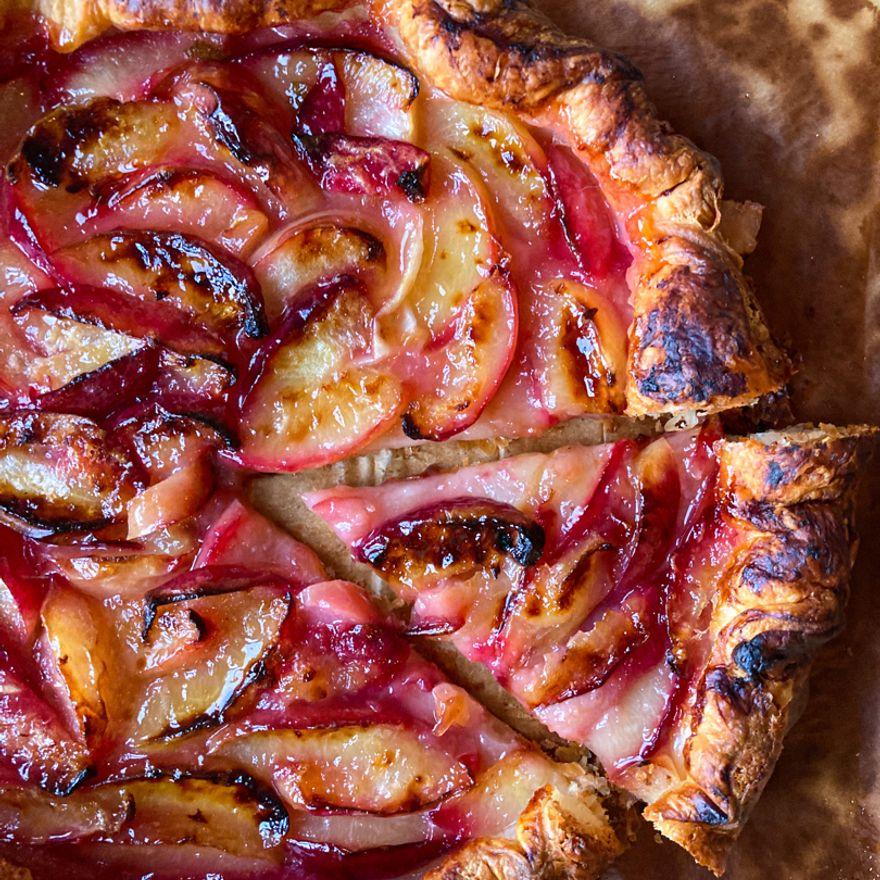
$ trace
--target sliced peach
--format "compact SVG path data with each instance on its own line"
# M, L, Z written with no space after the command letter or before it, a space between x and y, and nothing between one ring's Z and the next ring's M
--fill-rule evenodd
M58 795L68 795L87 775L90 762L88 751L80 741L71 737L52 708L37 694L13 668L4 652L0 652L0 767L8 773Z
M461 164L450 159L436 162L432 190L426 206L430 221L425 230L425 252L421 269L407 302L419 325L427 330L432 338L440 337L448 328L451 320L461 309L470 294L497 272L503 260L503 254L490 229L490 221L484 198L478 185Z
M613 305L588 286L570 280L556 279L535 291L526 321L528 326L527 344L544 407L557 420L590 413L622 412L625 407L626 332Z
M254 266L254 271L261 286L268 316L274 322L289 305L296 302L298 296L322 281L329 281L343 275L359 275L384 269L386 261L385 248L373 234L353 226L340 225L328 219L307 225L297 224L268 251L262 253Z
M206 171L160 167L126 176L102 192L92 213L83 224L83 235L91 235L123 229L182 233L215 243L236 256L247 256L268 229L268 218L248 191Z
M254 733L232 741L223 747L222 753L240 762L259 777L269 779L285 801L296 807L351 810L387 814L414 811L469 787L473 781L467 768L425 737L399 725L374 724L366 726L349 726Z
M162 301L175 305L211 329L232 334L242 332L257 338L265 332L265 320L259 287L251 271L245 264L198 239L176 232L120 231L96 236L55 253L52 262L74 285L113 289L149 302Z
M0 633L5 644L27 651L31 646L40 622L40 608L46 596L50 581L38 563L38 546L12 529L0 524Z
M307 172L295 154L283 116L283 108L270 99L248 70L239 65L200 61L175 70L152 90L156 97L173 101L183 116L195 126L218 154L229 156L235 165L246 171L245 177L253 190L267 194L274 214L283 221L293 213L303 213L314 206L318 194Z
M131 461L117 448L111 446L105 433L93 422L84 418L65 414L24 413L0 417L0 508L15 526L26 533L44 535L60 531L92 529L123 519L129 502L139 487L139 478Z
M419 93L419 82L413 72L407 68L363 51L337 52L336 57L345 90L345 131L353 135L386 138L401 141L414 141L417 125L415 104Z
M396 378L372 366L359 366L354 362L369 346L373 313L365 296L356 288L343 284L329 293L268 359L262 375L245 401L240 430L242 441L241 458L250 468L293 471L340 458L367 444L368 440L387 427L403 405L400 383Z
M157 641L162 644L161 652L168 654L167 630L179 633L184 641L146 686L137 720L136 736L139 741L165 739L219 724L229 709L261 675L267 655L276 644L290 605L290 598L276 583L261 585L258 577L240 583L223 579L224 568L199 570L154 593L148 601L144 632L145 652L150 655ZM182 608L196 621L195 639L191 631L178 627Z
M100 737L107 725L108 709L105 700L112 674L102 640L100 625L88 600L71 589L59 587L52 591L43 606L41 616L48 657L65 691L64 697L72 706L78 730L83 738Z
M212 565L229 565L278 574L295 585L317 583L326 580L326 572L316 553L266 518L238 500L233 500L206 533L193 567Z
M504 276L495 276L480 284L466 299L449 330L450 340L437 348L429 348L425 355L425 372L413 382L413 399L403 416L403 431L413 439L441 440L460 432L474 423L483 411L500 385L512 361L517 342L517 320L516 299Z
M289 827L287 812L277 798L244 774L194 774L179 772L167 776L125 781L119 786L133 802L127 820L119 831L107 837L111 841L144 845L189 843L243 856L274 857L268 852L279 846Z
M209 54L221 50L222 38L214 35L171 31L138 31L131 33L112 33L91 41L73 53L67 60L63 73L53 85L50 100L54 103L67 105L86 102L96 97L109 97L124 101L142 100L149 94L152 85L163 71L186 61L195 54Z
M44 845L78 841L119 831L130 814L131 800L120 786L108 785L96 789L75 791L65 797L53 796L32 788L6 787L0 788L0 840L24 845Z
M136 170L181 158L195 152L197 136L179 117L174 107L159 103L137 102L121 104L109 98L99 98L82 106L62 107L42 117L30 130L6 168L13 201L21 216L18 220L26 226L18 232L31 240L31 245L50 251L80 236L76 216L88 209L92 201L89 188L117 175L121 167Z
M545 234L554 208L554 199L544 175L547 159L542 149L525 127L509 115L499 114L480 106L441 98L429 101L426 107L427 122L423 141L430 149L447 151L476 171L492 200L493 207L509 232L521 237Z
M401 195L412 202L422 202L425 198L430 158L429 154L412 144L379 138L331 134L325 134L311 141L308 153L310 163L323 191L330 193L380 196Z
M381 137L399 140L413 140L416 130L415 103L419 90L418 79L408 69L361 50L303 49L279 51L272 49L254 55L243 64L259 77L277 100L286 102L293 111L299 128L309 135L344 132L356 136Z

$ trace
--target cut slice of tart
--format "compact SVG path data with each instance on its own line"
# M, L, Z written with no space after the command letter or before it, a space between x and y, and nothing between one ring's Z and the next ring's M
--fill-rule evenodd
M242 442L231 457L251 470L293 471L342 459L361 450L439 440L529 436L579 416L679 414L744 406L784 386L788 373L740 271L750 237L732 235L729 215L756 221L756 210L727 211L714 162L656 120L636 72L623 60L557 34L520 6L366 2L325 4L314 22L310 5L270 4L252 21L224 1L213 11L108 4L95 22L87 9L34 5L47 33L8 46L8 102L26 93L25 109L10 118L0 229L11 260L25 263L28 290L3 291L0 313L8 364L0 366L1 403L104 417L112 414L114 381L120 380L119 407L160 397L233 425ZM111 23L125 30L85 41ZM233 37L249 25L275 27Z
M368 564L410 605L409 632L449 639L466 657L484 666L553 732L589 747L602 763L609 779L644 801L646 818L717 873L773 768L816 648L840 629L855 543L851 519L862 437L872 429L801 428L743 438L724 438L709 424L701 429L592 447L569 447L366 488L338 487L306 495L306 503L333 528L358 561Z
M595 769L556 761L502 723L414 651L396 624L380 615L365 592L350 582L329 581L314 554L224 489L185 521L191 539L173 541L169 524L133 539L105 541L80 533L75 542L40 541L4 528L2 695L0 702L0 857L28 869L33 880L58 876L84 879L111 872L119 878L296 878L429 876L437 880L474 876L595 878L622 847L605 805L608 790ZM152 474L168 463L158 452L177 444L184 464L214 439L203 427L139 412L124 424L130 443Z

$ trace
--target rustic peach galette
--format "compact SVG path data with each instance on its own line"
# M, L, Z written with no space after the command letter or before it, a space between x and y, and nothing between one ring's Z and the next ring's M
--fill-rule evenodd
M839 628L855 539L850 525L860 430L803 429L742 439L725 438L714 415L780 395L790 367L771 339L740 266L757 233L758 207L724 201L716 162L656 119L637 72L624 59L558 33L517 0L224 0L167 2L40 0L0 5L0 153L4 166L0 214L0 857L40 878L359 878L595 878L625 844L624 792L645 803L654 825L716 871L772 768L815 647ZM318 556L247 505L247 472L291 472L428 441L530 438L565 420L646 415L702 427L649 439L534 454L374 488L336 487L306 501L411 607L408 621L385 614L361 586L333 579ZM482 665L552 732L592 751L603 766L557 759L495 717L419 653L417 636L442 638Z

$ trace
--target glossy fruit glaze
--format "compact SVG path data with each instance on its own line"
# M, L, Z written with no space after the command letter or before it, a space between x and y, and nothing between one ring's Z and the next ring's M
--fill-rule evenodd
M153 404L215 420L230 438L225 459L257 470L294 470L338 459L373 445L401 445L425 439L531 434L572 416L622 411L630 308L625 275L632 258L621 229L587 168L549 134L515 119L447 98L397 60L394 41L356 10L309 25L283 27L234 38L173 32L108 34L65 56L51 51L27 21L9 31L0 63L0 106L4 114L0 313L0 408L79 415L103 423L133 406Z
M318 557L243 503L221 480L190 514L134 537L120 536L114 525L27 537L19 518L0 532L0 856L29 868L35 880L57 876L81 877L234 878L317 880L346 877L374 880L408 875L473 837L507 835L537 789L549 784L578 801L579 767L556 764L499 722L412 650L399 629L378 614L364 592L350 583L328 580ZM204 422L177 423L151 415L138 414L118 422L119 449L137 450L136 481L162 476L157 489L216 453L216 437ZM144 500L137 522L147 522L154 509Z
M712 445L718 435L710 425L698 431L676 433L654 440L625 440L599 447L566 447L549 455L531 454L433 476L360 489L342 487L311 493L305 500L334 529L358 559L371 565L411 604L410 632L446 636L470 659L486 664L500 681L561 736L589 745L615 781L636 786L628 771L647 761L673 760L679 746L676 730L694 678L705 662L706 630L719 574L736 547L737 531L715 495L717 464Z

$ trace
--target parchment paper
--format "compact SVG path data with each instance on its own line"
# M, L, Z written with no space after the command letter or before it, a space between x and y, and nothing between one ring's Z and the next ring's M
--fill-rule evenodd
M867 0L536 0L546 14L567 30L624 53L641 66L656 104L673 126L721 159L729 197L757 201L766 206L758 250L746 262L774 333L800 360L793 387L796 415L800 420L880 423L880 6ZM861 545L846 634L826 648L814 670L811 696L803 716L790 733L783 756L730 861L729 880L869 880L880 877L880 523L880 459L875 459L860 512ZM299 489L341 477L348 482L373 482L385 474L382 461L345 463L328 473L260 481L256 494L263 507L299 535L320 545L320 535L295 497ZM610 871L609 880L703 880L710 877L673 844L657 842L646 825L633 849ZM338 575L366 579L340 548L324 545L323 556L337 560ZM401 472L394 465L388 477L419 470L426 465L417 451ZM464 459L449 449L442 464L462 464Z
M626 54L644 71L651 96L673 126L721 159L729 197L754 200L766 205L758 250L746 262L773 330L800 358L800 370L794 384L795 414L805 420L880 423L880 3L856 0L542 0L543 11L566 29ZM880 480L876 455L859 521L862 543L853 586L847 633L824 650L812 677L811 697L800 720L790 732L781 761L730 861L729 880L871 880L880 876ZM675 845L656 843L648 829L611 875L629 880L692 880L711 876L695 868Z

